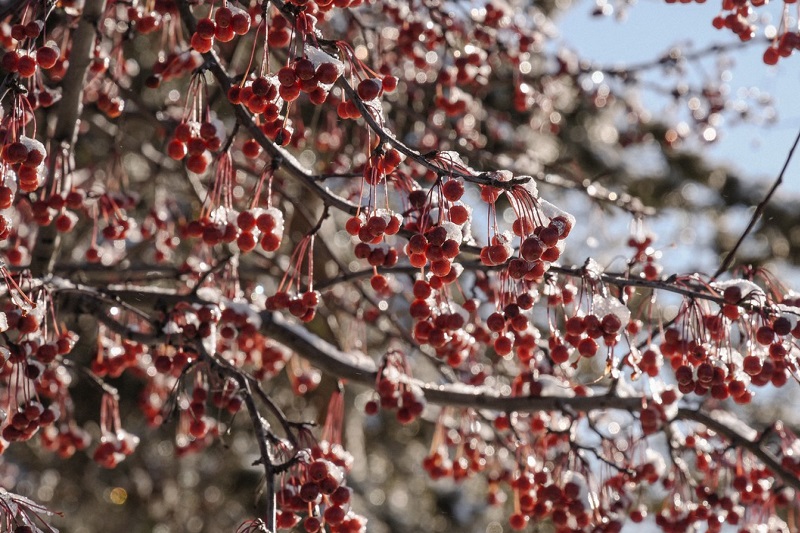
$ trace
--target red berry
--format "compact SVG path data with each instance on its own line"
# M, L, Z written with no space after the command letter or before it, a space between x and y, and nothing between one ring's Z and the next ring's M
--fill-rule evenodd
M357 88L358 96L363 100L368 101L373 100L381 94L383 89L380 81L373 78L368 78L360 82Z
M316 78L319 83L327 85L331 85L337 80L339 76L339 72L336 66L332 63L322 63L317 67L316 74Z
M38 65L44 69L50 69L55 65L59 57L59 51L55 48L51 46L43 46L37 49L36 58Z
M763 62L768 65L773 65L777 64L777 63L780 58L780 54L777 48L771 46L764 51L763 58Z
M186 144L177 139L173 139L168 143L167 148L167 153L169 157L175 160L181 160L186 156L188 152Z

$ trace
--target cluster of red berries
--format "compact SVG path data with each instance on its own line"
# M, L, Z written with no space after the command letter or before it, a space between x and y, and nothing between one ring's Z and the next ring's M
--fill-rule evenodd
M114 340L106 338L101 338L98 343L99 345L96 357L92 360L90 368L95 375L99 377L104 377L108 376L114 378L121 376L125 370L135 367L141 363L141 357L145 352L145 346L141 344L135 343L125 340L119 343Z
M10 416L2 429L2 438L9 443L21 441L26 441L33 437L40 428L48 426L54 423L58 418L59 412L56 406L50 407L45 407L36 400L32 400L23 405L19 406L14 414Z
M422 467L433 480L449 477L458 482L473 474L484 471L487 467L486 443L480 436L473 432L449 431L437 424L437 432L440 436L440 444L432 447L431 451L423 460ZM451 459L449 449L455 449L455 456Z
M600 318L595 314L591 313L584 316L573 316L566 320L564 344L560 342L551 347L550 356L554 363L559 364L565 363L569 360L570 354L567 344L576 348L581 357L594 357L599 349L597 339L602 338L605 345L611 347L617 344L623 326L621 318L615 314L607 314Z
M224 134L217 125L209 121L200 123L193 121L183 121L176 128L172 138L167 145L167 154L174 160L185 160L186 169L197 174L203 174L211 163L212 157L211 153L221 149Z
M25 23L15 23L8 28L5 22L4 30L8 31L8 35L12 40L3 43L6 52L0 61L0 65L6 72L18 74L21 78L32 78L40 69L47 70L54 68L61 58L61 53L57 44L53 41L49 41L37 47L35 43L41 35L45 26L45 21L31 18Z
M570 233L572 226L572 221L564 216L559 216L550 220L547 225L534 225L527 219L517 219L519 223L512 226L512 233L523 238L519 250L519 257L509 262L508 271L512 279L535 281L541 279L548 268L547 264L555 261L560 257L564 241ZM481 251L481 260L486 264L500 264L505 263L509 256L507 240L502 238L502 242L497 242Z
M82 190L73 189L68 192L51 194L45 198L41 198L31 202L31 211L34 222L41 226L46 226L54 223L57 231L61 233L71 232L79 219L78 213L87 211L86 195ZM130 222L124 215L124 211L135 206L138 200L135 195L104 193L95 198L100 214L108 223L101 231L100 235L109 240L120 240L125 239L130 228ZM10 189L4 186L0 186L0 207L13 201L13 195ZM87 252L87 261L96 262L101 255L93 243L91 252Z
M324 441L311 449L311 460L294 469L294 475L285 478L277 497L280 510L277 516L277 527L283 529L292 529L302 522L302 530L308 533L316 533L328 527L331 533L363 533L366 529L366 519L351 510L351 489L344 485L345 475L352 465L352 457L339 445L331 445ZM303 519L302 514L308 515Z
M258 243L265 252L275 252L280 246L282 241L284 220L282 211L274 207L270 207L266 209L257 208L247 211L242 211L237 215L236 222L240 232L236 239L237 244L240 250L245 253L253 250Z
M236 243L242 253L249 253L259 244L264 251L273 252L279 248L282 240L283 230L283 215L281 211L275 208L262 209L257 208L252 210L242 212L237 215L235 222L227 220L228 216L203 216L199 219L189 222L185 228L185 233L188 237L201 238L205 244L212 246L223 243ZM225 215L230 215L229 211L225 209Z
M179 304L174 308L163 330L170 334L178 334L185 339L207 339L217 332L217 350L226 353L234 347L240 350L254 350L262 345L264 338L259 333L251 313L239 308L232 302L228 302L222 310L215 305L207 305L189 304L184 302ZM186 365L196 359L196 354L181 348L170 348L154 355L153 361L157 370L163 374L171 374L176 377L180 375Z
M225 221L220 218L208 216L202 216L200 219L191 221L185 226L185 235L192 238L200 238L206 245L213 246L223 243L229 244L235 242L239 235L239 231L237 227L233 222ZM245 250L247 250L247 244L245 241Z
M231 380L226 380L222 386L217 388L211 392L210 397L206 388L202 387L195 387L192 392L192 401L189 407L189 412L195 421L202 421L206 415L207 408L206 399L210 399L211 403L215 409L226 412L232 415L236 414L241 408L243 404L243 400L236 383ZM194 432L190 426L190 434L197 438L201 437L205 432L198 426Z
M750 523L745 506L784 506L790 503L792 497L784 490L776 490L771 473L765 468L754 468L744 467L740 462L736 467L722 470L730 479L729 484L734 490L721 494L711 486L699 483L689 494L690 500L678 503L671 502L655 515L655 523L665 531L678 533L696 528L702 528L712 533L716 533L731 526L740 526L736 530L741 533L749 533L757 531L765 526L771 531L790 531L772 523L764 523L763 519L757 519L757 523ZM709 455L701 450L706 443L705 439L691 435L686 437L685 448L696 454L697 468L704 473L709 471L710 465ZM673 491L678 489L673 486Z
M9 340L7 356L0 358L0 377L10 383L9 390L17 402L39 402L32 399L32 388L24 384L26 380L30 380L35 388L36 398L58 399L58 394L65 378L57 376L55 361L71 352L77 339L76 335L68 330L57 334L49 333L46 337L40 325L42 318L35 312L23 313L19 308L0 314L7 339L16 339L16 343ZM9 434L3 433L5 440L26 440L33 434L14 434L15 429L9 429ZM15 404L9 405L12 409Z
M664 359L662 355L656 346L650 346L641 352L638 361L631 361L639 371L651 377L655 377L658 376L663 365Z
M244 366L250 367L254 376L261 381L277 375L284 367L290 356L291 352L263 336L258 330L251 314L243 310L238 310L228 305L220 313L217 307L211 307L200 313L203 318L208 318L208 312L218 317L218 336L217 351L228 359ZM209 321L213 323L217 320L212 317Z
M91 443L91 437L88 432L76 424L77 423L73 419L63 420L58 424L51 424L45 427L40 434L40 440L43 448L57 453L60 458L68 458L72 456L78 451L85 450Z
M237 394L238 388L226 380L217 391L209 394L209 387L198 379L189 398L189 404L181 412L181 417L178 430L175 449L178 456L183 456L200 451L212 443L214 439L224 432L225 428L224 424L216 418L207 413L207 403L210 398L213 404L219 411L234 414L241 408L242 398Z
M8 51L0 60L0 67L10 73L15 73L24 78L29 78L34 76L39 68L46 70L53 68L56 64L60 56L60 52L57 46L54 42L48 42L47 44L40 47L34 52L30 53L24 53L21 51Z
M251 346L247 353L249 359L245 362L251 363L255 368L253 371L253 376L262 381L275 376L284 368L290 356L290 352L279 345L270 342L259 334L257 337L258 341L247 341Z
M644 406L640 413L640 422L642 430L645 435L652 435L659 431L668 420L668 416L666 407L673 404L678 400L679 396L674 389L670 388L661 392L661 402L651 401Z
M290 258L291 267L284 275L274 294L267 298L265 304L268 311L276 311L286 309L289 313L305 322L309 322L314 319L320 300L320 293L313 288L314 269L313 271L314 233L303 236L297 244ZM303 268L304 262L307 267L307 285L302 289Z
M502 357L509 354L513 351L522 364L527 364L532 360L538 348L539 333L533 328L524 312L533 308L533 298L527 291L517 294L507 294L504 300L509 302L500 309L487 317L486 322L481 328L476 326L473 333L475 340L484 344L492 344L496 354ZM465 306L471 308L473 302L466 302ZM469 312L475 312L474 308Z
M747 1L738 6L733 0L723 0L723 10L730 11L727 15L723 14L716 16L712 21L713 26L718 29L728 29L738 36L741 41L749 41L754 37L756 28L750 23L749 18L752 12L752 8Z
M531 520L538 522L549 518L558 531L567 531L584 530L591 525L593 519L588 498L588 484L581 474L573 472L559 480L545 469L535 471L521 471L509 482L513 490L516 512L509 517L509 524L513 530L523 530ZM614 531L614 529L606 528L601 531Z
M119 430L115 432L106 432L101 438L100 442L93 453L92 457L95 462L102 467L110 469L114 468L122 461L133 453L138 445L140 438L124 430Z
M396 235L400 229L401 225L401 217L386 210L376 210L369 216L365 216L363 212L348 219L345 225L345 229L349 234L358 238L360 244L378 244L383 242L385 236Z
M785 32L776 38L771 46L765 50L763 57L764 64L775 65L781 57L785 58L790 56L795 49L800 49L800 32Z
M291 102L297 99L302 92L308 94L310 102L316 105L324 103L332 86L343 72L343 66L337 60L313 48L308 48L316 53L312 56L317 62L308 57L297 58L285 66L278 70L276 77L279 84L278 93L284 101Z
M405 248L406 253L412 266L420 268L424 268L430 261L430 270L433 275L440 278L447 283L452 282L458 274L453 268L453 262L460 252L460 248L463 237L461 226L450 221L446 221L431 228L423 233L416 233L411 236ZM451 271L454 275L451 279Z
M158 373L175 377L179 377L186 366L192 362L197 358L196 354L190 351L180 348L175 349L171 348L159 350L152 354L152 361L155 369Z
M223 6L216 10L212 18L204 18L197 21L196 29L190 40L191 47L198 52L203 53L210 51L213 46L215 40L222 42L230 42L237 35L245 35L250 31L251 23L251 18L249 13L225 1Z
M169 415L175 390L175 380L179 375L161 373L157 368L157 373L151 379L147 380L138 397L138 408L144 416L147 423L152 428L159 427ZM156 349L152 355L153 360L166 354L164 349Z
M476 353L478 336L481 331L478 327L471 335L464 327L467 321L462 311L455 309L451 303L438 299L434 292L443 288L446 279L431 275L427 281L419 279L415 281L412 292L415 299L410 304L409 314L416 320L412 333L416 341L423 345L427 345L433 348L437 356L455 368L459 366L471 355ZM455 274L458 269L453 268L448 275Z
M13 139L7 134L3 136L7 139L3 144L1 153L2 161L17 177L19 189L24 192L33 192L42 185L44 178L44 171L43 162L46 156L46 152L43 144L37 140L21 135Z
M376 415L381 408L386 409L396 410L396 419L403 424L408 424L420 416L425 408L425 398L421 389L410 381L410 368L403 353L393 351L388 353L382 363L376 382L376 391L378 395L378 400L369 400L365 406L365 413L372 415Z
M396 88L398 82L395 76L387 75L382 78L367 78L360 81L356 88L356 93L361 100L367 104L367 109L373 112L373 107L368 103L376 100L385 93L393 92ZM361 117L361 112L354 101L352 99L340 101L337 106L337 113L338 117L344 120L351 119L355 120Z
M751 328L739 326L739 333L734 333L731 328L738 323L744 309L741 305L758 298L750 293L743 297L742 288L737 284L728 284L723 291L723 304L719 312L701 315L704 336L691 330L683 332L674 327L665 330L659 351L670 361L681 393L709 394L721 400L731 397L736 403L750 403L753 394L747 385L762 386L769 384L779 388L788 382L790 375L796 368L796 363L791 356L792 341L800 337L800 328L784 315L762 319L760 325ZM731 348L718 348L721 340L740 335L744 343L742 355ZM721 349L725 357L714 357ZM763 295L759 288L756 293Z
M221 311L216 305L205 305L191 304L187 302L179 302L172 310L169 316L169 320L164 330L170 333L179 333L187 339L203 339L210 336L219 322L224 319L228 323L238 323L238 315L233 309Z
M641 269L640 275L644 278L651 281L658 279L661 274L662 268L657 261L658 252L655 251L652 246L654 238L650 235L635 237L630 237L627 244L634 249L634 253L631 259L631 265L639 265Z
M501 356L505 356L511 353L512 349L519 344L522 335L529 331L530 323L527 316L523 313L524 309L517 303L509 303L504 306L502 310L494 312L487 317L486 321L486 325L489 331L497 334L493 344L496 353Z
M446 447L442 445L431 451L423 460L422 467L432 480L436 480L453 475L454 469L454 463L450 458Z
M384 145L376 148L376 152L368 159L362 171L362 176L363 182L373 187L385 182L386 176L394 172L404 159L403 155L398 151L388 145ZM410 194L421 194L426 191L418 190Z
M254 323L251 315L243 309L238 309L231 305L228 305L220 312L218 308L214 306L204 306L199 310L198 317L201 321L201 325L206 322L213 324L218 321L218 330L221 342L230 342L235 339L239 348L244 348L243 343L248 339L252 338L258 334L257 327Z
M370 266L377 267L391 267L397 264L399 258L397 250L393 247L381 247L376 245L382 242L385 236L397 234L400 229L400 217L384 210L379 210L367 218L362 214L351 217L346 223L345 228L348 233L359 240L354 249L355 258L367 260Z
M317 308L320 302L320 293L314 290L308 291L298 294L291 294L286 291L279 290L273 295L267 298L266 303L266 309L273 311L287 310L294 316L305 322L310 322L315 316Z
M354 254L356 258L366 260L370 266L390 268L397 264L399 257L397 250L393 247L373 247L363 242L357 244L354 250Z
M41 226L47 226L54 222L57 230L61 233L65 233L71 231L79 218L75 212L85 210L85 194L77 189L65 194L52 194L46 198L41 198L31 202L31 210L34 222ZM7 198L4 188L0 188L0 196Z
M243 105L253 114L261 117L262 121L260 128L266 136L280 146L285 146L289 144L292 138L293 132L291 121L280 114L283 101L278 91L279 85L278 79L274 76L269 77L261 76L251 80L246 81L244 85L234 85L228 91L227 96L229 101L235 105ZM256 157L260 152L260 147L256 140L252 139L244 145L243 152L249 157Z

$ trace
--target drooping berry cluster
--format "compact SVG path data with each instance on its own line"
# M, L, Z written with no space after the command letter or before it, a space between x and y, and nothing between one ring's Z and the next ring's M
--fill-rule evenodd
M375 415L381 408L395 410L397 419L401 424L408 424L420 416L425 408L425 398L419 386L411 382L410 368L405 356L401 352L391 351L385 356L378 374L376 389L379 399L366 402L365 411L369 414Z
M140 441L138 437L122 429L119 417L118 403L116 399L109 395L105 395L102 402L100 421L101 431L101 439L92 456L96 463L105 468L114 468L123 460L134 452Z

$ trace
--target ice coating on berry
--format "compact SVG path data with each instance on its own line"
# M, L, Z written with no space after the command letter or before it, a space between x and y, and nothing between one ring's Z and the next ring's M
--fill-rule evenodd
M345 70L345 66L343 62L320 49L307 43L305 44L304 50L306 58L311 61L315 68L318 68L321 64L326 63L331 64L335 66L339 76L343 75ZM322 85L325 87L329 87L332 85Z
M462 240L462 234L461 227L449 221L441 222L441 227L445 229L447 233L445 240L454 240L460 244Z
M254 307L244 300L237 300L223 299L223 305L227 308L231 308L236 314L248 317L247 318L247 322L253 325L257 329L261 327L262 323L261 317Z
M387 209L383 208L379 209L377 209L374 214L375 216L379 216L380 217L388 224L393 216L395 216L393 212Z
M720 282L711 282L711 287L723 294L727 288L736 287L740 290L742 297L752 303L761 304L766 303L766 295L760 287L751 281L742 279L737 279L733 280L728 280Z
M41 142L36 139L28 137L23 135L19 137L19 142L23 144L28 150L28 152L35 151L39 153L44 157L46 153L45 147Z
M567 232L573 228L576 221L575 217L571 214L559 208L545 200L539 200L540 209L545 216L558 225L565 223L563 221L555 220L562 216L568 227ZM563 230L559 232L563 235Z
M473 207L459 200L452 205L455 206L461 206L466 210L467 214L467 219L463 224L461 228L462 242L469 244L475 244L475 240L471 230L472 226L473 216Z
M282 235L284 230L284 221L283 212L275 207L270 207L263 210L263 213L272 216L275 222L275 227L272 232L273 234L278 235Z
M493 244L501 245L505 248L508 256L510 257L513 252L513 248L511 244L513 237L510 231L504 231L504 232L496 234L493 240Z
M615 315L621 321L621 328L624 328L630 321L631 313L627 306L623 304L618 300L614 298L605 297L595 294L593 298L593 306L592 308L595 315L601 319L607 315Z

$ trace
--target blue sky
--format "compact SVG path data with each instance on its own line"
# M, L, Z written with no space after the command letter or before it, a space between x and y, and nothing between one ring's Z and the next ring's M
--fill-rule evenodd
M577 0L558 22L561 44L578 52L583 57L605 65L652 60L675 44L688 44L697 49L713 44L731 43L739 39L729 31L714 29L710 22L719 11L720 2L712 0L703 4L669 4L660 0L646 0L627 7L627 18L621 22L614 17L593 17L589 15L596 5L593 0ZM800 127L800 52L782 60L773 68L761 62L765 44L756 44L729 54L733 62L729 84L731 94L756 89L772 96L778 121L769 125L723 124L717 141L701 149L713 160L731 167L750 179L772 180L776 176ZM781 196L800 197L800 152L787 172ZM783 2L776 2L755 11L762 17L758 33L763 37L765 26L777 23ZM663 102L653 95L644 95L643 100L655 113L664 109ZM659 73L654 71L653 75L657 81Z

